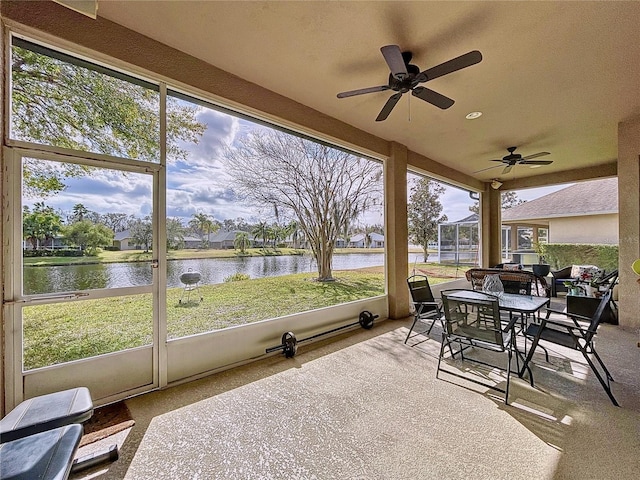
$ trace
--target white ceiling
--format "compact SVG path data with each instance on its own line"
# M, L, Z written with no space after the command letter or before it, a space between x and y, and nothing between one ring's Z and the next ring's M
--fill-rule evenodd
M640 2L301 2L137 1L99 0L98 15L143 34L374 135L406 145L411 150L484 181L496 177L506 180L610 163L617 159L617 123L640 115ZM392 92L380 92L338 100L337 92L386 84L389 71L379 47L392 43L414 53L413 62L423 70L475 49L484 55L481 63L423 84L455 100L455 104L446 111L406 94L385 122L373 121ZM501 176L502 166L488 160L504 157L507 146L518 146L522 156L548 150L554 164L535 169L522 165ZM465 114L476 110L484 113L478 120L465 120ZM495 165L499 167L479 173L473 172Z

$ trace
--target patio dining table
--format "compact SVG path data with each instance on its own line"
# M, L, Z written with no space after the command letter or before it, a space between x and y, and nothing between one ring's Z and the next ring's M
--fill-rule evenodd
M546 297L505 293L499 295L495 295L498 301L498 305L500 310L509 314L509 322L504 331L509 331L511 335L511 344L516 354L516 358L518 370L518 376L523 377L525 368L521 371L519 365L520 360L524 361L524 356L526 353L526 336L525 339L525 352L520 352L517 347L516 338L517 333L516 328L518 317L514 317L514 313L519 314L521 321L521 332L524 328L524 323L526 318L531 315L535 315L540 309L549 304L550 299ZM470 290L459 290L451 297L469 300L473 300L479 298L478 291ZM533 386L533 376L530 368L526 365L526 371L528 371L531 385Z
M534 314L549 303L550 299L546 297L527 295L504 293L496 296L501 311L508 312L511 316L515 313L530 315ZM455 292L455 297L463 299L473 300L479 297L475 291L471 290L461 290Z

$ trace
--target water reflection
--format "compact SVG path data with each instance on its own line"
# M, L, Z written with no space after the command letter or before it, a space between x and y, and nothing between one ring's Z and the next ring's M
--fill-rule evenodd
M92 264L90 265L78 265L59 267L28 267L24 268L24 294L34 294L105 288L109 286L109 280L111 276L118 274L118 268L109 268L104 264Z
M114 288L149 285L152 283L152 270L150 262L138 262L134 263L121 263L38 267L24 266L24 294L52 293L103 288ZM312 274L317 272L315 261L311 256L292 256L246 257L174 260L167 261L167 281L169 287L182 287L179 276L190 268L202 274L202 284L210 284L223 283L224 279L238 273L248 275L252 278L258 278L308 272ZM335 255L333 261L333 270L345 270L373 266L380 266L384 264L384 254L378 253L364 254L360 253Z

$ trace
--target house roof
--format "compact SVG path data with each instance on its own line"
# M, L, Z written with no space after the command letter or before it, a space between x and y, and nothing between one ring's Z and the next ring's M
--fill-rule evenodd
M232 231L219 231L214 234L210 234L209 239L210 242L215 242L234 241L237 233L242 232L239 230L234 230Z
M114 235L114 241L121 241L131 237L130 230L128 229L120 232L116 232Z
M451 222L444 222L440 224L443 225L451 225L456 224L473 223L477 223L479 220L479 215L475 213L472 213L472 214L457 221Z
M618 213L618 195L617 178L608 178L579 183L502 211L502 222L519 221L524 220L605 214Z
M355 243L359 242L364 241L365 237L365 235L361 233L358 233L350 238L350 243ZM371 232L369 235L371 241L384 241L384 235L380 234L376 232Z

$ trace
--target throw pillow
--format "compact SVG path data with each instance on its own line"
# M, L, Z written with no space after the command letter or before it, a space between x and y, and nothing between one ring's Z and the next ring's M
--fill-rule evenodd
M575 278L581 277L585 273L591 273L596 274L599 270L597 266L591 265L572 265L570 277Z

